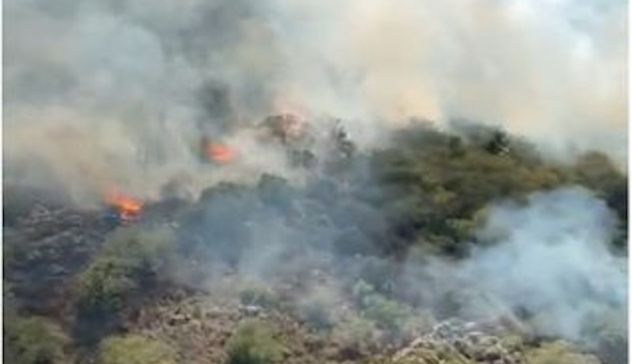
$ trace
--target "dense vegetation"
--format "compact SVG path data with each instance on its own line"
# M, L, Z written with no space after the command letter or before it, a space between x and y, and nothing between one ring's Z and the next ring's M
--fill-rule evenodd
M112 228L99 239L81 239L69 248L47 240L45 236L22 233L30 217L28 203L15 199L4 207L6 229L16 232L5 237L5 300L12 308L5 312L5 361L15 363L94 362L102 364L133 363L167 364L185 362L202 351L197 361L245 364L335 362L359 362L387 356L416 337L436 321L455 314L448 297L442 304L442 312L429 312L399 279L402 261L422 263L429 255L464 260L475 245L484 244L474 233L485 218L487 205L501 199L525 199L530 193L567 185L583 185L605 200L620 220L620 230L611 245L616 254L626 254L627 178L605 155L592 151L570 164L550 162L528 143L487 128L463 128L449 135L423 124L395 134L389 147L367 153L345 153L342 158L326 162L305 186L298 187L279 177L264 174L256 186L222 183L204 191L198 201L160 201L147 207L147 218L136 225ZM524 352L530 364L583 362L583 354L564 343L534 344L526 342ZM624 332L604 340L604 353L613 353L627 343ZM53 287L54 294L38 297L36 292L22 293L20 286L37 283ZM54 280L45 274L24 277L25 269L54 265L59 273ZM91 251L69 262L66 249ZM618 364L624 354L609 360L605 354L599 356L610 364ZM202 297L201 303L185 304L190 297ZM14 195L5 185L5 197ZM83 244L95 247L85 250Z

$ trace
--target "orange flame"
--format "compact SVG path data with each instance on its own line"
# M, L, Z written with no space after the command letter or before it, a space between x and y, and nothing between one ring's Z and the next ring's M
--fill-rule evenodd
M228 164L234 161L237 155L236 151L232 148L224 144L208 143L206 147L206 154L209 159L219 164Z
M142 211L143 203L139 200L132 197L128 195L123 194L119 192L113 192L106 195L105 202L109 205L117 209L118 212L121 219L125 221L131 221L136 220L139 218Z

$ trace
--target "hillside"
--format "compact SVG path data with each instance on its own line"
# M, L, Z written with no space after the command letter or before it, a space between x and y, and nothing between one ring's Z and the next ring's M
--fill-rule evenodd
M626 304L624 263L627 259L627 178L603 153L587 153L572 163L553 162L528 141L485 127L454 128L449 134L422 122L396 132L383 148L360 151L344 133L335 135L325 156L286 141L292 167L307 177L299 183L271 173L262 173L255 183L221 182L207 187L197 198L187 198L167 192L159 199L143 201L139 216L128 217L110 206L89 210L25 185L4 185L4 361L19 364L64 363L217 363L242 364L303 363L431 364L518 363L590 363L621 364L627 362ZM519 271L524 265L528 272L518 279L509 270ZM214 169L231 167L210 163L205 168Z

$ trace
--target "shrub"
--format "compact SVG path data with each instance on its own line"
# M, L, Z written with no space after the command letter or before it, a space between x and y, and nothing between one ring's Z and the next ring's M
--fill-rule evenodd
M82 313L104 313L115 312L121 308L125 300L129 296L141 285L151 283L159 272L164 271L166 266L173 257L172 244L172 238L169 231L160 230L150 231L142 231L135 229L126 229L115 232L110 239L104 243L104 248L87 269L79 278L79 307Z
M362 280L356 283L352 289L352 293L357 304L362 310L364 316L376 322L378 326L394 334L400 331L403 327L411 313L409 308L376 292L373 287Z
M374 347L378 344L380 339L379 332L374 322L353 314L346 317L336 325L332 331L332 340L338 343L343 347L350 348L361 353L368 354L369 348Z
M65 352L70 342L69 338L65 335L59 326L50 320L40 317L30 317L28 318L16 317L5 319L4 328L4 347L6 351L4 358L7 362L19 364L43 364L68 363L69 359Z
M533 364L598 364L600 363L598 359L592 355L587 354L583 354L573 350L568 344L560 341L549 343L547 343L537 348L530 350L526 353L527 362Z
M247 321L239 326L227 343L228 364L265 364L278 363L282 360L283 346L274 336L274 331L272 327L260 321Z
M372 165L383 193L376 206L388 217L392 240L387 243L385 252L396 254L407 249L412 245L418 243L437 247L440 252L452 256L461 256L467 253L466 248L474 223L473 218L477 211L499 197L518 198L537 190L548 189L571 181L569 170L545 163L519 142L511 139L509 152L497 154L487 152L483 146L496 135L489 129L480 133L485 137L451 137L431 129L406 129L405 135L393 136L397 141L393 147L375 152L372 158ZM619 188L613 191L612 196L625 196L624 184L619 184ZM611 173L606 170L592 175L601 176ZM436 236L436 238L419 240L419 236Z
M166 228L150 230L144 230L133 228L118 230L111 237L105 244L101 255L107 257L117 257L123 259L131 266L149 271L157 272L167 265L173 257L174 249L173 241L174 239L172 231Z
M105 339L100 346L99 354L97 364L175 364L175 353L170 347L159 341L151 339L138 335L125 335L127 336L112 337Z
M393 279L395 270L393 264L385 259L374 257L365 257L360 269L361 279L369 285L371 290L375 289L377 291L384 293L390 292L394 285Z
M375 294L367 297L364 304L364 312L367 317L375 321L381 327L393 333L398 332L404 325L409 315L409 312L406 307L396 302L378 294Z
M330 330L333 326L333 320L330 313L331 307L328 307L327 303L318 300L314 300L302 304L298 308L298 314L310 327L316 330Z
M127 296L137 287L134 277L133 267L129 265L123 260L112 257L96 259L88 269L80 278L79 308L84 313L101 313L117 311L122 307L124 299Z
M368 284L365 280L361 279L355 283L351 289L352 295L357 304L362 305L363 299L367 296L375 292L372 285Z

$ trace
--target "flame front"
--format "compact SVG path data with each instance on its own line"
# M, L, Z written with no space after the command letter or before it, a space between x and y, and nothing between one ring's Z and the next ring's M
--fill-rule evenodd
M138 219L142 211L143 206L142 202L128 195L123 194L119 192L114 192L108 194L105 199L107 204L117 209L120 218L125 221L132 221Z
M236 152L232 148L228 146L223 144L209 143L206 148L206 153L208 158L213 161L220 164L227 164L233 162L236 157Z

